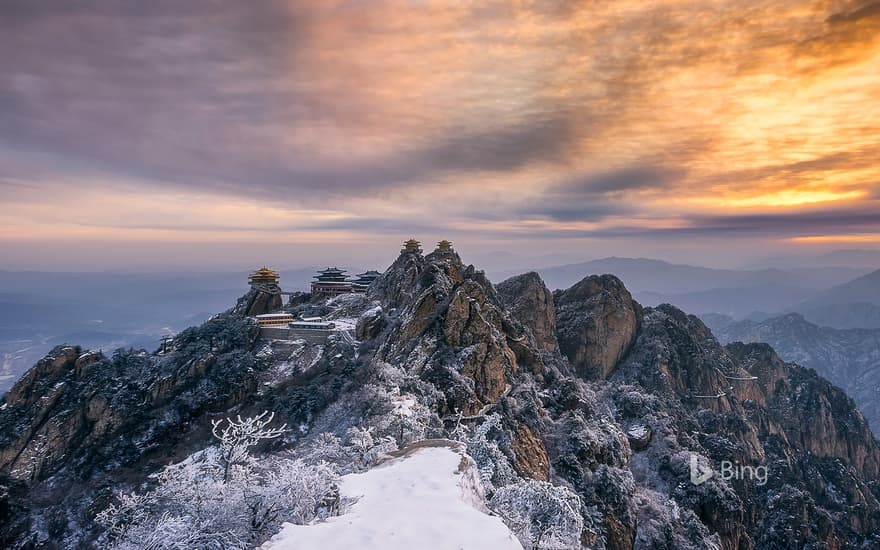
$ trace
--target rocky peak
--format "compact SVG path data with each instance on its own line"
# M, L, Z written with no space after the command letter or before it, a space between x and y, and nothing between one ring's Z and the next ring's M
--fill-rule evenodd
M498 284L496 288L510 314L525 327L530 331L538 348L550 352L557 350L556 329L556 314L553 294L545 285L539 274L532 272L524 274L510 278Z
M430 262L441 262L445 261L451 264L464 265L458 253L451 249L439 249L439 248L426 255L426 259Z
M607 378L627 352L634 341L642 315L642 308L632 297L621 281L612 275L588 276L567 290L555 292L553 296L556 308L557 334L560 350L569 360L580 375L590 378Z
M248 316L254 316L273 312L281 309L283 305L282 290L278 285L261 285L258 287L253 287L243 296L238 300L233 310L237 314Z
M419 253L402 251L392 264L371 286L370 293L385 303L388 308L396 308L409 301L418 295L423 285L422 274L426 272L431 264Z
M381 348L383 360L389 362L408 361L410 367L429 379L449 379L444 385L448 399L444 407L448 412L462 411L469 414L497 401L518 369L517 356L508 343L508 338L515 338L514 323L506 313L494 288L482 272L471 266L464 266L457 254L448 252L431 254L425 257L411 252L403 252L377 284L377 295L385 308L395 310L391 320L397 327Z

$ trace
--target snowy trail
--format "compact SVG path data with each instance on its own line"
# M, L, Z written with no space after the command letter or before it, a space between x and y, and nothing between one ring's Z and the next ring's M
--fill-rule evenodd
M261 550L326 550L345 549L376 550L522 550L521 544L498 517L490 516L479 509L483 503L473 463L463 463L463 456L446 446L418 448L407 455L390 461L365 473L345 475L339 484L342 496L360 498L345 514L321 523L306 526L286 524L280 533L262 546Z

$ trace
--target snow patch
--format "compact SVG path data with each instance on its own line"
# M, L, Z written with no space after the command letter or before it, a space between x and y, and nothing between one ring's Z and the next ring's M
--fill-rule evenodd
M473 473L475 464L447 446L416 448L406 455L389 461L364 473L345 475L339 483L342 499L358 499L345 514L320 523L309 525L285 524L281 532L259 548L263 550L326 550L341 549L378 550L522 550L521 544L499 518L487 515L478 479Z
M340 318L332 321L335 326L335 330L340 331L352 331L356 329L357 320L349 318Z
M638 423L632 425L627 431L627 435L635 439L642 439L648 436L648 428L644 424Z

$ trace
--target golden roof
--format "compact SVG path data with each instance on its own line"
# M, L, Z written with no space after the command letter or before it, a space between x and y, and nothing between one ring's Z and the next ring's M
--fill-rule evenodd
M452 246L452 242L444 239L438 242L437 245L438 250L443 251L450 251L453 249Z
M404 242L403 247L404 245L403 252L420 252L421 250L420 246L420 242L412 238Z
M250 273L249 279L253 281L253 280L257 280L261 281L270 280L274 281L279 279L280 275L275 271L264 266L251 274Z

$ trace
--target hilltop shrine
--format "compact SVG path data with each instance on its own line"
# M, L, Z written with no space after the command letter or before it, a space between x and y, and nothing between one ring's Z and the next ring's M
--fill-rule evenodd
M263 267L250 274L248 278L250 286L275 285L277 286L281 276L276 272L264 266Z

